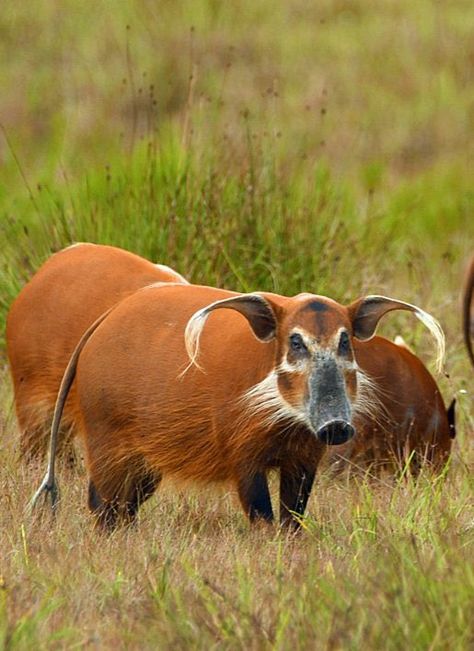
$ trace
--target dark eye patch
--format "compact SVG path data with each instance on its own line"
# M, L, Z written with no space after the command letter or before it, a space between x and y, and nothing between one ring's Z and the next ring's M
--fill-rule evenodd
M343 331L340 336L338 347L338 355L343 356L348 356L351 351L351 344L349 336L347 332Z
M300 334L296 333L292 333L289 338L289 346L291 351L295 353L303 353L307 352L307 348Z

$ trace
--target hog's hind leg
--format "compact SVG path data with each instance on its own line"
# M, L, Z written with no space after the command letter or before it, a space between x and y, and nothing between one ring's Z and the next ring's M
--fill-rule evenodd
M161 478L160 473L153 473L148 470L143 470L139 473L127 471L120 475L115 471L114 482L101 482L92 476L89 482L88 501L89 508L96 517L97 526L102 529L110 531L114 529L120 524L131 524L135 519L140 506L153 495L160 482Z

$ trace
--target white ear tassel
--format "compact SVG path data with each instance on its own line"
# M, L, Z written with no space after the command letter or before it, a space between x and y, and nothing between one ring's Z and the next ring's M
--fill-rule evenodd
M201 309L192 315L187 324L184 335L185 341L185 346L190 362L184 373L193 365L202 370L202 367L198 364L197 359L199 355L199 344L202 331L209 315L208 305L207 307Z
M438 372L442 372L445 359L445 335L439 322L432 316L420 308L412 304L383 296L377 296L368 296L367 299L379 299L392 300L402 305L406 305L425 326L431 333L435 339L437 345L436 368Z
M246 299L250 298L264 301L258 294L243 294L241 295L232 297L214 302L199 310L191 316L187 324L184 335L185 339L185 346L190 362L186 369L181 373L181 377L193 365L202 370L202 367L198 364L197 359L199 355L199 344L202 331L209 315L214 309L227 307L240 298Z
M432 316L428 313L413 305L415 315L430 331L435 339L437 344L437 348L436 367L438 372L441 373L443 369L445 360L445 335L439 322Z

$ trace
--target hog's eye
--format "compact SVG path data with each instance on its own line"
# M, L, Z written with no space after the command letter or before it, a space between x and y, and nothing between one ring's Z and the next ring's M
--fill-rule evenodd
M349 336L347 332L343 331L340 336L338 348L338 354L342 356L346 356L350 353L351 349L351 345Z
M290 351L297 353L302 353L307 351L307 349L302 338L300 334L294 333L290 335L289 339Z

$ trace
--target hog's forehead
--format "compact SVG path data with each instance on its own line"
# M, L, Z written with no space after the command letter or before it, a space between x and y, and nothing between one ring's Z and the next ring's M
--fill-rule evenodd
M343 327L350 328L350 323L346 308L331 299L325 297L313 295L301 295L296 298L294 308L288 316L288 329L296 328L304 330L316 336L327 337L337 332Z

